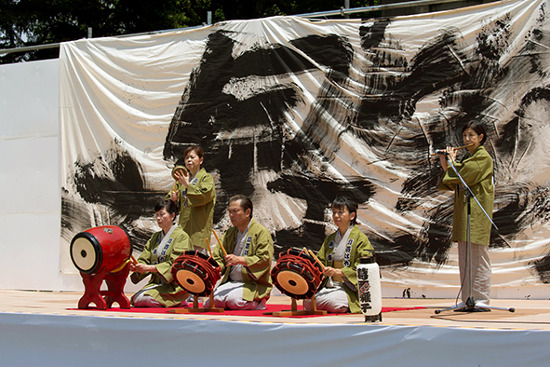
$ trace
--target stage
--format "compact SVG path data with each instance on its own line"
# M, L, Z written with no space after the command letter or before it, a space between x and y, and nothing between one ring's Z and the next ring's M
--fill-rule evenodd
M216 364L230 366L234 365L291 366L299 364L307 366L366 365L421 365L492 366L547 365L550 355L550 300L493 300L490 305L503 308L514 307L516 312L497 310L470 313L446 311L436 315L434 311L455 304L453 299L383 299L383 306L404 310L384 312L382 322L365 323L363 315L332 315L312 317L288 317L197 314L141 313L125 311L80 310L76 306L82 294L75 292L41 292L0 290L0 353L3 365L57 365L99 366L104 365L129 365L148 366L171 361L178 364L196 363L205 366ZM290 297L276 296L269 300L269 304L288 304L290 310Z

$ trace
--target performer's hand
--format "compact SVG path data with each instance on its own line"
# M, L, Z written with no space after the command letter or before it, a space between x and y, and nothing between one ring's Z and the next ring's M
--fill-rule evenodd
M455 161L456 159L457 153L459 151L455 148L450 146L447 146L446 151L447 152L449 157L452 160L450 161Z
M325 267L323 273L327 276L333 277L334 276L338 276L343 277L344 275L341 269L337 269L332 267L327 267L329 266Z
M227 266L242 265L246 266L246 262L244 257L235 255L233 254L228 254L224 259L226 263Z
M158 272L156 267L153 265L149 265L140 263L136 264L130 263L130 270L137 273L148 273L146 272L154 273Z
M180 193L176 190L171 192L171 200L177 203L179 194Z
M189 185L189 175L188 171L183 169L178 169L174 174L174 176L176 180L187 188Z
M456 161L457 151L459 151L455 148L450 146L447 146L445 150L446 154L439 154L440 163L444 171L446 171L448 167L448 158L452 161Z

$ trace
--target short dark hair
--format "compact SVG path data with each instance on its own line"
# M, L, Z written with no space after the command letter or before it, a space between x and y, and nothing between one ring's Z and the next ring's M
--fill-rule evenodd
M197 154L199 158L203 158L204 154L204 152L203 148L199 145L192 145L185 149L185 150L183 154L183 159L192 151L193 151Z
M243 210L245 211L250 208L250 218L252 218L253 210L253 204L251 200L247 196L240 194L238 194L231 197L230 196L229 203L231 203L236 201L240 201L239 205L240 205Z
M155 212L155 213L163 209L167 209L165 210L170 214L175 214L177 215L179 210L178 205L177 203L171 200L161 200L156 203L154 208Z
M331 205L331 208L341 210L345 208L348 210L350 214L355 213L355 217L351 220L351 224L354 225L357 223L357 212L358 206L356 202L351 198L347 196L343 195L339 196L337 196L333 201Z
M479 135L483 135L483 137L481 141L482 146L485 142L487 138L487 134L483 123L476 121L469 121L471 122L465 124L462 128L462 132L463 134L466 129L470 128L474 131Z

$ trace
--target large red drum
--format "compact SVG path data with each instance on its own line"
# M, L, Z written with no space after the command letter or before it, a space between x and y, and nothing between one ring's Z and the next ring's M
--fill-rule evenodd
M304 249L299 249L291 248L284 252L280 253L279 258L271 273L273 284L284 294L296 299L308 299L312 298L319 288L322 282L323 274L323 270L320 264Z
M217 282L221 277L221 269L218 263L211 257L206 255L201 252L193 250L186 251L175 260L171 270L172 275L178 284L188 292L197 296L208 296L213 290Z
M107 273L120 271L129 260L132 254L132 246L127 232L119 226L101 226L88 229L75 235L71 242L70 249L71 258L74 264L80 272L87 274L93 274L98 273L104 266Z

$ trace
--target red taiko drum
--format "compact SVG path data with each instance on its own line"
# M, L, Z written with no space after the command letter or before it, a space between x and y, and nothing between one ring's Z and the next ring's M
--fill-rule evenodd
M118 226L100 226L88 229L75 235L71 242L70 249L71 259L80 272L87 274L93 274L99 272L104 266L107 273L120 271L124 265L128 262L132 254L132 248L129 237L126 231Z
M280 253L279 258L271 273L273 284L284 294L296 299L309 299L316 293L321 283L323 270L320 264L304 250L292 248L286 252Z
M171 270L172 275L178 284L188 292L197 296L208 296L213 290L217 282L221 277L221 269L217 262L211 257L206 255L201 252L193 250L186 251L175 260Z

